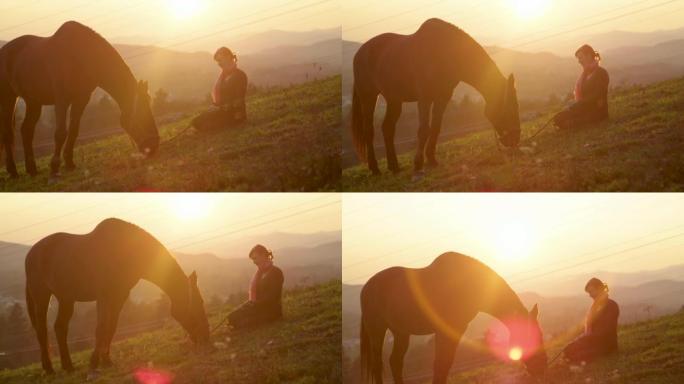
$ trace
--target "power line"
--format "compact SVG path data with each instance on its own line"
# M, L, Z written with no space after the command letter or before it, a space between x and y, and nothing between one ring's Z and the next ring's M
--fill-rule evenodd
M44 20L64 13L69 12L78 8L88 7L97 4L97 2L88 2L86 3L82 3L76 6L65 9L58 12L54 13L35 19L24 22L0 29L0 33L6 31L30 24L35 23L33 22Z

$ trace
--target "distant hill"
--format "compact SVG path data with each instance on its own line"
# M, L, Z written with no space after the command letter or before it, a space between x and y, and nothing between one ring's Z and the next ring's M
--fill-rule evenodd
M340 305L340 284L339 279L304 288L293 289L285 292L283 302L284 320L251 330L229 333L223 327L211 336L216 350L210 352L195 350L177 322L170 319L164 324L146 332L114 343L111 350L114 367L102 369L101 376L95 383L137 383L132 374L140 368L152 368L173 374L173 383L314 383L329 384L340 383L342 379L340 332L341 328ZM0 370L0 382L6 384L33 383L47 380L38 362L21 368ZM67 375L60 371L49 382L59 384L85 383L90 349L80 352L72 351L76 372ZM233 308L227 305L208 313L210 326L216 326ZM13 355L0 355L0 366L7 365L4 361L11 359ZM53 354L53 364L59 370L59 358ZM50 328L50 334L55 348L53 333ZM39 358L34 352L33 362Z

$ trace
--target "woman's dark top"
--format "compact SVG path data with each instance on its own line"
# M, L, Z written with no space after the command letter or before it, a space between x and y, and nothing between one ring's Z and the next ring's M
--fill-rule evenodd
M256 300L254 303L255 308L261 318L265 320L270 320L277 319L282 317L282 307L281 303L282 289L284 279L282 270L273 265L269 270L262 275L256 286Z
M618 350L617 337L617 326L619 314L620 313L618 304L611 299L608 299L605 305L602 309L596 316L591 326L590 336L596 344L597 349L601 352L606 354L614 352Z
M237 122L245 120L246 116L246 105L245 100L248 81L247 76L243 71L238 68L236 68L223 82L220 89L221 95L220 99L222 102L220 108L229 112L229 118L231 122Z
M582 121L591 122L597 122L602 121L608 118L608 104L607 100L609 81L609 74L605 69L599 66L590 74L584 80L582 84L582 99L576 102L569 107L569 111L575 116L580 117Z

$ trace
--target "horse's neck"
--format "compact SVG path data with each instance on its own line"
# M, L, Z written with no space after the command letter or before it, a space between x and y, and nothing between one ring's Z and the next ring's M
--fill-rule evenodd
M117 103L122 111L129 111L133 106L136 88L136 81L130 70L120 57L118 56L110 62L110 67L103 71L103 77L100 81L99 86L109 94Z
M462 67L461 76L461 80L475 88L483 97L487 103L496 103L503 93L506 83L506 79L491 58L482 47L473 40L469 50L466 54L468 58L464 67Z
M483 312L490 314L504 323L506 323L512 319L525 317L529 314L518 296L506 283L502 281L497 290L492 296L494 299L487 302L481 310Z
M156 256L156 260L152 261L150 269L144 273L143 278L159 287L162 291L168 295L172 302L176 302L183 299L189 291L189 287L187 278L180 267L175 260L170 254L165 253Z

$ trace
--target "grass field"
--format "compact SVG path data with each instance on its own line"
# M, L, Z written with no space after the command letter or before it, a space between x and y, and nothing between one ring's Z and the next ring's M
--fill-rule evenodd
M429 170L422 180L412 182L412 167L414 152L401 155L399 159L402 170L397 176L388 171L384 160L379 164L383 173L379 176L372 176L364 164L343 170L342 183L344 191L683 191L684 186L684 82L683 78L646 86L637 86L613 91L610 96L611 121L575 131L560 131L549 127L532 141L521 145L529 147L528 153L499 152L491 129L475 133L438 145L437 158L440 164L436 169ZM528 137L550 118L549 114L522 125L522 138Z
M679 313L644 322L636 323L620 327L618 336L620 351L618 355L606 359L586 366L579 370L572 370L566 365L557 363L551 366L543 383L554 384L570 384L603 383L673 384L684 382L684 310ZM503 383L512 384L533 383L524 372L522 366L510 364L509 365L497 364L475 370L465 372L452 376L449 380L450 384L461 383ZM550 357L555 356L560 348L552 348L547 352Z
M285 294L283 305L285 320L256 329L243 331L229 335L224 329L220 329L211 337L217 348L211 352L193 351L190 343L178 324L171 321L160 330L133 337L114 344L111 351L114 367L102 370L100 377L91 383L136 383L132 373L137 369L151 367L171 373L174 377L174 383L257 383L261 384L278 383L341 383L341 284L338 280L324 284L290 291ZM34 383L73 384L85 382L90 350L72 354L77 371L70 375L59 369L59 359L52 356L57 372L53 378L44 374L38 363L17 369L0 371L0 382L4 384ZM210 314L209 323L214 326L229 312L230 308L224 308L219 312Z
M17 179L9 179L3 165L0 175L0 191L123 191L146 190L175 191L318 191L339 190L340 162L341 77L337 76L290 87L260 92L247 99L248 123L244 127L213 133L197 134L193 128L170 142L165 142L190 124L191 117L159 127L162 144L156 157L150 160L138 159L127 135L122 134L75 147L74 158L78 168L71 172L63 170L61 180L55 184L48 184L49 155L38 159L40 174L32 178L24 173L23 161L18 164L21 176Z

